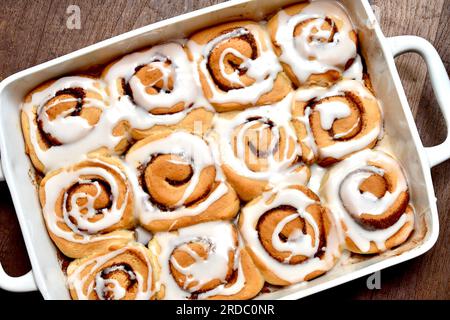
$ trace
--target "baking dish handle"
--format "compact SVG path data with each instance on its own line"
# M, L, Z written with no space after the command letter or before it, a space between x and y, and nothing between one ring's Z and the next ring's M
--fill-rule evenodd
M4 270L0 261L0 289L1 289L13 292L25 292L36 291L37 287L31 270L23 276L16 277L12 277L7 274ZM1 166L1 158L0 160L0 181L4 181L3 172Z
M37 287L31 270L23 276L16 277L12 277L7 274L0 263L0 287L1 289L13 292L25 292L36 291Z
M429 162L431 168L449 159L450 157L450 81L444 65L438 53L431 43L423 38L415 36L395 36L387 39L392 53L394 57L407 52L415 52L422 56L426 63L434 92L438 103L440 107L446 123L447 129L447 136L444 142L438 145L431 147L426 147L425 149Z

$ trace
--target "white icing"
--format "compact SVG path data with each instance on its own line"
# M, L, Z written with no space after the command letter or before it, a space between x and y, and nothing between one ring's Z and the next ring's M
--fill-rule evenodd
M327 237L327 245L325 253L322 259L313 256L318 249L319 237L319 231L318 226L312 215L306 211L306 208L316 202L297 189L287 188L274 193L266 193L256 202L243 208L240 217L240 230L245 242L252 250L257 257L261 261L278 277L291 283L303 281L307 275L318 270L329 270L334 264L335 259L339 257L339 241L337 233L333 225ZM292 252L291 257L298 253L309 257L305 262L297 264L288 264L289 257L285 263L281 263L272 257L265 249L260 241L257 229L257 225L260 218L267 212L272 209L277 208L284 205L292 206L296 209L296 213L285 218L276 227L275 232L272 236L272 243L282 251L288 251ZM297 231L293 236L291 240L283 244L276 239L283 226L295 217L300 217L304 219L306 223L312 226L314 231L314 246L310 236L299 236Z
M152 234L144 228L140 226L138 226L135 230L136 237L136 241L146 246L148 243L152 238Z
M311 176L308 183L307 187L317 194L318 194L321 189L322 184L322 180L327 170L324 168L316 164L312 164L314 165L310 166Z
M217 295L231 295L239 292L245 284L245 278L242 271L239 253L240 247L236 243L236 235L234 227L231 223L222 221L204 223L180 229L176 232L166 232L156 233L150 245L150 249L157 258L161 269L159 280L157 284L159 286L163 285L165 289L164 299L186 299L190 297L192 293L198 290L205 284L214 279L220 279L222 284L211 290L198 294L198 299L203 299ZM238 271L237 280L231 287L225 287L229 263L229 251L234 252L235 258L233 268ZM172 255L173 251L177 248L183 250L191 256L195 261L190 265L184 268L179 265ZM169 262L181 273L186 277L184 288L181 288L174 279L170 270ZM191 242L199 243L203 245L208 254L207 258L203 259L187 246ZM188 290L187 287L194 281L198 283Z
M364 150L353 155L336 165L329 171L329 175L324 189L324 193L329 207L335 216L343 221L347 227L347 231L342 231L345 235L352 239L355 244L361 251L365 252L369 250L371 240L375 243L380 250L384 250L386 240L399 231L401 227L411 219L409 215L403 214L398 221L391 226L385 229L370 230L362 227L353 217L358 217L364 213L375 215L383 214L394 202L402 192L407 191L407 182L401 167L394 159L380 151ZM374 174L383 175L388 172L393 172L397 178L395 184L395 189L391 192L387 191L383 197L377 198L368 192L360 193L359 186L365 179ZM369 165L369 162L378 164L379 166Z
M268 180L271 185L288 184L306 184L308 176L307 169L303 170L303 164L294 164L296 160L301 154L301 149L297 143L296 135L291 123L291 112L292 94L290 94L277 104L272 105L246 109L230 119L225 117L217 116L213 119L213 133L208 137L211 147L216 148L217 160L219 163L228 165L238 174L245 177L257 180ZM280 136L280 130L283 129L286 136L286 144L284 150L280 150L276 153L271 152L267 157L268 170L262 171L252 171L247 165L245 161L245 138L249 138L248 133L258 134L257 130L247 130L251 127L258 123L263 123L269 121L273 124L271 129L272 139L269 145L269 150L274 150L274 146L278 143ZM233 149L232 141L235 129L240 126L242 126L236 137L236 155ZM264 129L268 129L268 125L259 127L260 133ZM258 118L257 120L247 120Z
M116 265L108 268L105 268L102 272L98 272L95 277L95 284L96 282L95 290L97 295L101 300L105 300L106 292L112 292L113 300L120 300L125 297L126 293L126 288L123 288L120 284L116 279L104 279L102 275L106 275L111 273L115 271L119 271L127 273L130 280L136 280L136 275L131 271L127 271L122 265Z
M278 13L278 26L275 39L282 52L279 58L283 62L289 65L300 82L306 82L312 74L320 74L332 70L343 72L343 68L349 60L357 57L357 48L350 36L353 26L344 9L337 2L325 1L314 1L306 6L303 10L294 16L290 16L283 10ZM320 39L329 39L331 36L331 30L322 30L321 28L328 16L333 22L338 21L342 22L340 29L335 33L331 42L321 42ZM299 35L294 37L294 31L297 25L309 19L315 19L306 24ZM362 71L357 62L355 67L348 75L355 78L363 78L355 72ZM315 29L317 33L311 33Z
M68 241L82 244L92 242L121 237L107 234L101 234L102 231L120 222L123 217L125 209L127 205L128 189L121 195L114 175L108 171L111 170L117 175L126 183L126 176L116 167L96 159L91 159L88 161L94 164L94 165L76 169L70 168L61 171L47 180L44 186L45 196L45 204L42 209L47 226L52 233L59 237ZM81 184L88 183L96 187L97 193L94 197L81 191L71 197L71 211L67 210L68 194L65 192L61 209L63 213L62 217L58 216L55 210L58 199L63 192L72 186L77 183ZM99 177L108 185L110 191L111 207L102 209L99 213L94 207L94 202L101 192L100 186L97 181L86 181L80 177L89 175ZM88 200L86 204L81 207L76 203L78 198L84 198ZM91 220L98 214L104 215L101 219ZM121 196L125 200L119 207L118 200ZM71 230L65 230L61 228L60 224L67 226ZM108 168L108 170L102 167L94 166L96 164L100 164Z
M104 279L101 277L102 267L111 260L129 250L128 246L122 248L99 256L92 259L88 259L82 264L76 268L72 274L68 276L68 280L69 288L75 290L78 300L88 300L91 293L95 290L99 299L103 300L105 291L112 291L114 300L119 300L126 296L126 288L121 287L117 280L111 279ZM135 300L149 300L153 294L152 287L152 267L146 253L144 247L134 246L132 248L139 251L144 258L145 256L145 262L148 268L148 275L142 275L135 270L128 272L130 279L136 280L138 284ZM122 266L118 265L103 269L103 272L109 273L115 270L119 270L127 272ZM95 281L92 281L85 292L86 281L88 281L93 271L98 271L95 276ZM83 274L88 267L90 272ZM144 282L145 277L147 277L147 283ZM146 285L146 289L144 291L144 284Z
M349 68L343 72L342 77L345 79L352 79L361 82L363 81L363 66L361 56L358 54L355 59L355 60Z
M367 134L356 139L352 139L344 141L340 141L328 146L320 148L320 153L323 158L331 157L337 159L343 157L348 154L361 150L369 145L378 138L381 129L381 125L376 127L371 131Z
M205 45L200 45L192 40L188 41L187 46L192 53L194 60L198 65L199 70L195 72L201 72L204 76L212 93L212 97L209 100L214 103L226 103L237 102L243 104L256 103L262 95L271 91L275 80L278 74L282 69L274 52L272 51L270 41L267 34L260 31L261 26L248 24L244 27L234 29L215 38ZM230 74L226 73L223 65L223 59L226 53L230 53L242 59L241 67L246 68L246 75L255 80L253 84L237 89L229 90L225 92L216 87L213 79L210 74L207 66L209 54L220 43L250 33L254 37L259 56L253 60L239 53L238 51L231 48L226 50L222 53L219 67L221 72L222 76L233 83L243 86L237 72Z
M198 80L194 77L193 66L182 46L176 42L172 42L152 47L146 51L133 53L124 57L113 65L111 67L104 76L106 82L111 96L111 103L118 108L121 116L119 120L125 120L129 122L133 128L143 130L148 129L156 125L173 125L181 121L190 112L194 109L202 107L208 110L212 110L212 108L204 97ZM163 74L163 82L167 83L170 71L174 76L173 89L169 92L166 90L161 90L158 94L152 95L145 93L145 87L134 75L136 67L142 66L153 62L153 67L160 66L160 69ZM180 102L184 102L185 106L184 110L171 114L163 114L155 115L148 112L155 108L169 108ZM122 96L119 90L118 81L121 79L128 81L133 92L133 96L138 105L137 107L128 95ZM154 64L154 60L171 60L169 70L160 63Z
M214 161L210 150L206 142L200 137L181 131L177 131L162 139L156 140L128 153L125 159L130 168L130 180L135 188L136 205L138 209L140 220L146 223L156 220L174 219L185 216L192 216L200 214L204 211L213 203L228 192L228 187L224 182L220 182L218 186L212 191L206 199L192 207L186 207L183 205L188 197L191 195L198 183L201 172L206 167L214 165ZM139 172L139 167L146 164L157 154L168 154L180 156L183 160L183 164L190 163L193 174L183 195L176 205L176 209L171 211L162 211L152 204L148 195L141 187L137 179Z
M29 137L34 148L37 158L42 162L45 167L45 172L67 165L72 164L85 158L86 154L101 147L105 147L112 149L120 141L121 137L114 137L111 132L117 123L114 118L105 114L113 112L112 108L106 105L107 98L104 87L100 81L85 77L65 77L56 81L44 90L32 94L31 101L23 103L22 108L27 117L28 124L30 128ZM90 91L100 95L103 100L85 99L85 108L94 107L102 110L102 114L98 122L95 126L91 126L82 118L78 116L74 117L64 117L72 111L70 110L64 112L52 121L49 120L45 111L52 105L44 107L47 102L55 96L57 92L70 88L80 88L86 91ZM41 119L44 129L63 144L59 146L51 146L48 150L43 149L39 146L38 139L39 130L37 124L36 115L41 115Z
M335 120L342 119L347 117L351 115L351 111L349 106L343 102L337 101L322 102L316 105L314 109L320 113L321 126L325 130L330 130Z
M111 66L104 78L107 83L112 100L120 100L122 95L117 84L117 79L123 79L129 84L133 94L133 98L141 108L150 111L155 108L169 108L181 102L189 105L195 102L197 94L197 88L193 80L192 73L192 68L183 47L175 43L167 43L167 44L155 46L147 50L141 52L137 52L127 55ZM147 87L135 76L135 69L150 64L153 69L159 69L163 75L162 80L164 83L163 89L157 94L148 94L146 91ZM170 75L173 75L173 88L169 93L167 87L168 79ZM166 60L170 60L170 65L165 67L164 63Z
M280 235L284 227L290 222L300 217L300 214L296 213L288 216L281 220L276 226L274 231L272 235L272 244L275 249L280 252L290 252L291 256L301 255L305 256L310 257L314 255L318 248L318 237L315 238L316 243L312 246L313 240L309 234L305 235L300 229L296 229L290 234L288 238L285 242L281 240ZM317 234L318 230L316 225L312 225L314 226L314 233ZM289 261L290 257L286 260Z

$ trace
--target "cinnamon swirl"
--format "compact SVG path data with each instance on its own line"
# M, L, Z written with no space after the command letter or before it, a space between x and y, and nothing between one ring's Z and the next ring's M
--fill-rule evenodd
M87 257L73 261L67 269L68 285L71 295L74 300L149 300L154 298L155 292L155 271L153 265L153 259L148 249L144 245L137 243L131 242L127 245L91 255Z
M119 160L103 157L91 158L71 166L53 171L47 174L40 183L39 194L44 219L50 236L58 248L68 257L77 258L112 247L127 243L134 238L133 232L126 230L134 227L135 223L133 212L133 193Z
M197 67L198 76L205 96L218 112L244 109L251 106L272 104L284 98L291 89L290 81L285 75L271 47L270 40L264 29L257 23L250 21L238 21L224 24L198 32L189 39L188 48L192 58Z
M328 173L324 188L324 195L329 207L340 221L348 250L359 253L378 253L399 245L405 241L413 230L414 226L414 210L409 204L409 194L407 180L400 165L391 157L384 152L372 150L365 150L355 154L333 167Z
M209 136L212 145L216 147L222 169L228 181L236 191L242 200L248 201L260 195L263 191L284 183L295 184L306 184L309 178L309 169L301 163L302 151L298 144L296 134L291 122L292 117L290 112L292 95L290 93L285 99L274 105L252 108L239 112L233 112L222 114L214 119L213 126L213 131Z
M133 145L126 155L126 161L132 169L131 176L135 177L136 202L141 224L150 231L160 231L175 230L181 227L212 220L225 219L231 219L236 215L239 208L239 201L234 190L220 177L215 166L211 152L206 142L198 136L182 131L170 133L158 133L144 139Z
M298 87L304 85L317 85L328 86L342 77L353 79L362 80L362 66L361 59L357 52L357 35L348 16L339 3L330 1L315 1L297 4L280 11L270 19L267 26L276 52L286 73L294 84Z
M329 88L319 87L313 87L297 90L292 112L294 118L293 122L302 149L303 161L310 163L316 161L321 165L326 166L341 160L352 153L367 148L372 148L383 135L383 124L381 108L378 101L366 87L358 81L350 80L342 80Z
M43 173L73 163L82 158L84 154L102 149L112 153L122 153L128 145L127 136L127 127L125 123L120 121L111 122L104 114L109 110L109 99L103 83L97 79L85 76L71 76L48 82L31 91L25 98L22 106L21 121L27 153L36 169Z
M208 103L202 97L196 85L191 64L182 45L172 42L130 54L111 64L103 71L103 78L106 82L111 95L112 103L120 103L120 108L127 114L126 119L131 125L132 129L131 133L134 139L141 139L149 135L152 131L166 128L173 129L181 129L189 131L205 132L210 126L212 113L208 108Z
M263 274L266 281L275 285L287 285L303 281L308 281L328 271L333 267L340 255L340 245L335 222L330 212L321 205L319 197L306 187L299 185L277 190L272 192L265 193L260 197L247 204L242 210L238 224L247 249L257 266Z

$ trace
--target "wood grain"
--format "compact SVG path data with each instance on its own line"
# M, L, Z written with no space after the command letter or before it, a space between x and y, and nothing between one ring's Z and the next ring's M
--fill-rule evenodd
M163 1L133 0L62 0L3 0L0 15L0 79L19 71L94 43L142 26L216 3L222 0L167 0ZM448 254L450 227L448 215L450 211L450 161L433 169L432 172L440 217L440 236L434 248L422 256L381 272L381 282L382 286L380 290L367 290L366 279L359 279L341 286L313 296L306 299L313 300L326 298L341 299L450 299L449 275L450 271L450 259ZM450 40L449 36L450 6L447 0L430 1L424 0L372 0L371 3L380 14L380 23L386 36L410 34L422 36L435 45L448 71L450 60ZM397 65L424 144L428 146L436 144L444 140L446 129L431 88L425 65L417 55L407 54L397 59ZM29 270L30 266L6 183L0 183L0 260L8 273L14 276L22 275ZM81 9L82 30L70 30L66 28L66 9L71 4L77 4ZM39 293L14 294L0 290L0 298L23 298L38 299L42 298Z

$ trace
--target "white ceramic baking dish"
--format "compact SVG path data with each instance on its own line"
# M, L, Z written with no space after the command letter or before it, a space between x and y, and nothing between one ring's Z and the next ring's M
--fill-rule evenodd
M10 76L0 84L0 141L3 172L10 190L33 270L23 276L15 278L9 277L0 266L0 288L18 292L39 290L45 299L70 299L64 276L57 258L57 252L46 231L35 188L30 177L31 164L25 153L19 118L20 103L26 93L35 86L49 79L96 64L108 62L113 58L146 46L158 43L168 39L185 37L196 30L222 22L245 18L260 20L281 7L299 0L233 0L153 24L112 38ZM367 0L342 0L360 34L361 44L373 85L377 95L384 105L386 133L395 138L390 139L391 147L406 169L416 210L423 215L426 233L423 239L410 249L391 256L383 255L339 267L319 278L304 284L296 285L258 296L263 299L297 299L355 279L423 254L433 246L438 236L438 216L434 191L430 173L430 168L450 158L450 136L439 146L425 148L421 143L394 61L394 56L411 51L419 53L426 61L435 93L449 128L450 120L450 82L442 61L433 46L422 38L406 36L385 39Z

